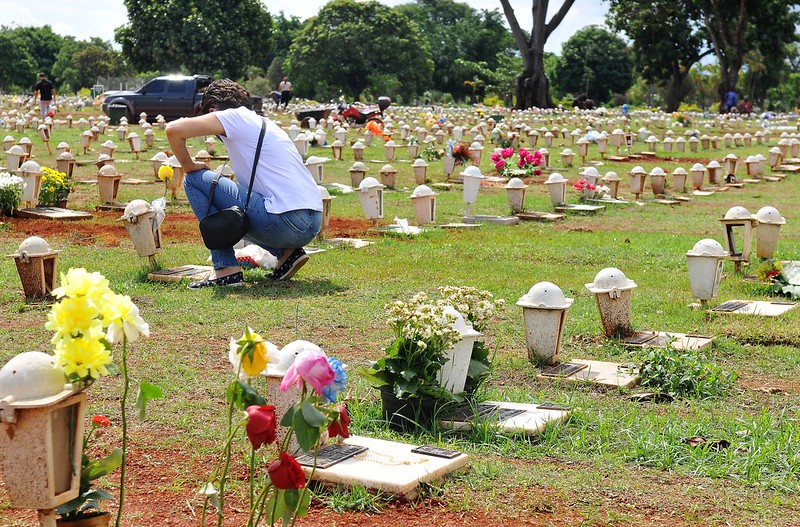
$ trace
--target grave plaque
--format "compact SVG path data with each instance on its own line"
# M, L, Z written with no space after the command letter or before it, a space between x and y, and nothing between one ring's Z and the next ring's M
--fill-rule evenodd
M742 301L732 300L719 305L713 308L712 311L725 312L732 312L744 307L750 303L746 301Z
M319 449L316 453L316 467L322 469L326 469L340 462L366 451L367 447L358 445L338 444L331 444ZM314 452L310 452L296 458L299 464L304 466L313 467L315 462Z
M652 333L646 333L637 333L633 335L622 340L623 344L639 345L644 344L656 338L656 335Z
M541 370L541 375L549 377L568 377L588 367L588 365L577 363L567 362L565 363L561 363L557 365L543 367Z
M412 449L411 452L418 454L432 456L447 459L452 459L461 455L462 453L458 451L438 447L430 445L423 445Z
M569 411L569 406L553 403L542 403L537 405L537 409L548 410Z

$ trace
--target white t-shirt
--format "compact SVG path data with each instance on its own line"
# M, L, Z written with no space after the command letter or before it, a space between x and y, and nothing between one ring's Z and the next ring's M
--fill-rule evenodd
M291 91L292 89L292 83L289 81L282 81L279 86L279 91L283 92L284 91Z
M275 122L259 116L254 112L243 107L214 112L225 130L225 134L222 138L228 152L232 168L238 182L246 187L249 185L253 161L263 118L266 123L266 129L258 165L253 189L265 198L266 209L272 213L281 213L292 210L307 209L322 211L322 199L317 185L293 143L288 136Z

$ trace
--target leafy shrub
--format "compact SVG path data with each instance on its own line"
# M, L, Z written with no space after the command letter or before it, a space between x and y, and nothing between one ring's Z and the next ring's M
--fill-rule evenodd
M638 364L642 386L678 397L701 398L709 398L722 395L733 385L736 377L735 373L727 373L723 369L700 352L695 350L680 350L668 346L664 348L645 348L636 354L635 360Z

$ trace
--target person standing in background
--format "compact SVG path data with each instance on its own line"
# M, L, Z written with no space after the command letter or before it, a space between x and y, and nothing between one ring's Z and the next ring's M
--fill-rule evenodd
M44 72L39 73L39 79L37 83L34 87L34 105L39 100L42 120L46 117L50 109L51 104L55 104L55 96L56 94L54 86L47 78Z
M280 102L283 106L285 110L292 96L292 84L289 80L288 77L284 77L282 81L279 85L278 89L281 95Z

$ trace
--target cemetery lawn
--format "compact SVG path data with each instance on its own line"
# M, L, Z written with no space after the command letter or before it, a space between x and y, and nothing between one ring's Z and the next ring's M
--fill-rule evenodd
M793 174L781 182L752 184L673 206L656 204L612 206L594 216L571 216L554 224L524 222L512 227L485 225L475 229L436 229L413 238L376 233L362 215L356 193L335 196L329 237L359 237L374 243L359 250L319 243L326 251L317 255L289 282L274 283L263 269L245 271L246 288L188 291L183 283L148 282L149 263L137 256L117 212L97 212L97 187L83 182L70 198L70 208L92 211L94 218L70 223L0 217L0 252L13 255L24 238L38 234L59 250L58 268L82 267L105 274L115 291L132 297L151 327L151 336L130 346L129 366L134 382L146 381L163 387L167 398L150 403L145 421L132 420L124 525L198 526L202 501L198 491L210 471L223 436L226 404L223 390L233 373L227 359L229 342L249 326L280 347L296 339L310 340L349 365L350 379L345 396L353 421L350 433L462 450L470 456L469 467L423 489L419 499L406 503L354 490L318 489L308 516L296 525L443 526L473 525L624 526L800 526L800 381L800 308L775 319L719 315L692 309L685 254L702 237L723 241L719 220L732 205L743 205L753 214L764 205L774 206L787 218L776 249L779 260L800 260L800 176ZM480 399L568 405L573 412L566 422L552 424L536 438L501 433L488 425L465 434L439 429L398 436L380 420L380 396L354 373L356 368L380 357L393 336L385 320L383 305L441 285L466 285L485 289L507 302L484 334L494 354L494 369ZM538 281L552 281L575 301L567 316L561 360L580 358L627 363L631 352L604 337L595 301L584 285L609 265L618 268L638 284L632 299L634 329L714 335L708 358L738 375L734 388L716 398L637 403L629 396L644 389L620 390L537 378L538 369L528 361L521 309L514 303ZM25 303L14 262L8 257L0 268L0 364L24 350L50 351L51 333L44 329L49 303ZM165 249L156 258L160 268L206 263L207 255L187 203L169 203L162 232ZM108 445L118 442L120 377L105 377L88 389L90 413L109 416ZM125 176L147 181L121 186L120 201L161 197L164 185L154 180L147 154L139 161L122 154ZM736 274L728 261L715 305L731 299L786 300L772 296L770 284ZM396 163L400 190L385 192L385 225L396 215L414 220L409 195L415 186L409 164ZM243 466L234 473L225 525L241 525L245 514L246 480ZM459 222L464 210L459 184L439 191L437 223ZM509 214L503 185L485 184L472 211L477 214ZM30 527L37 524L35 512L11 509L0 479L0 527ZM724 157L726 151L682 155L685 159L636 161L648 171L657 164L670 173L675 167ZM551 211L546 186L531 181L526 210ZM352 157L326 164L326 180L347 184ZM607 163L599 171L616 170L625 181L632 163ZM77 181L92 180L93 163L78 167ZM431 162L432 180L442 183L441 161ZM766 147L737 148L738 156L766 151ZM570 181L578 180L577 167L559 169ZM691 446L684 440L698 436L708 440L705 446ZM381 149L373 146L364 158L381 159ZM754 258L743 274L754 275L759 262ZM111 475L104 485L114 491L119 475ZM167 148L162 131L156 147ZM576 192L568 190L569 202L577 202ZM370 164L373 176L383 164Z

